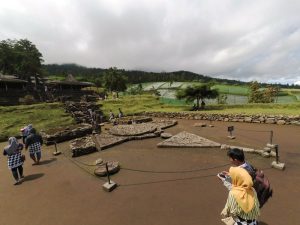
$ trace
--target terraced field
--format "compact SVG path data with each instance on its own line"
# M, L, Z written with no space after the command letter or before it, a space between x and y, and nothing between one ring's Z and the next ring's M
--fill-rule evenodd
M185 88L192 85L197 84L202 84L198 82L153 82L151 83L143 83L142 86L145 91L152 90L157 90L160 94L163 101L167 101L171 102L175 104L182 104L182 101L174 101L176 98L176 91L179 89ZM247 86L235 85L217 84L212 87L218 90L220 94L225 94L227 97L226 103L230 105L239 104L244 104L248 103L249 87ZM279 95L275 100L275 103L279 103L284 104L299 102L300 100L300 89L282 89ZM207 100L206 102L210 104L217 104L217 100ZM134 87L135 85L130 86Z

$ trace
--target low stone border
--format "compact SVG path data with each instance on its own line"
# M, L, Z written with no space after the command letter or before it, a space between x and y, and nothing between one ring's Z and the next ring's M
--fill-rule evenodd
M272 115L257 115L235 114L210 114L203 112L204 113L186 112L144 112L139 114L152 117L173 118L176 119L187 119L204 120L215 121L236 122L259 123L271 124L286 125L300 125L300 115L294 116Z
M58 128L55 130L42 131L40 132L46 145L51 145L55 143L55 142L58 143L71 140L75 138L80 138L92 133L93 130L91 125L89 124L77 124L79 125L72 126L65 128Z

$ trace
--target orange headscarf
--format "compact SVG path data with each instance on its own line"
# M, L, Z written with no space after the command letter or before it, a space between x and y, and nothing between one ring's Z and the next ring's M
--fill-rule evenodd
M231 192L233 195L238 204L242 209L245 213L247 213L251 211L254 206L255 197L255 194L252 187L253 185L252 179L248 172L243 168L239 167L231 167L229 170L229 174L232 180L232 187Z

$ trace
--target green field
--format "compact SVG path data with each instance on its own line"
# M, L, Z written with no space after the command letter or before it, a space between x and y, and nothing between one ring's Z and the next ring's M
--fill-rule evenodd
M38 131L45 130L60 126L64 127L75 123L72 117L64 111L63 104L59 103L43 103L45 104L40 104L21 106L10 106L0 107L0 140L2 141L7 140L7 137L20 135L20 128L31 123ZM161 98L147 94L141 95L123 95L118 99L113 99L109 96L108 100L97 102L107 117L110 109L116 114L118 113L118 108L121 108L125 115L132 115L143 112L177 112L188 111L192 108L192 104L188 104L183 100ZM292 104L251 104L229 105L225 105L207 104L205 111L195 112L192 113L199 113L203 112L208 113L235 114L239 113L252 114L293 115L299 115L300 109L300 103L296 103Z
M142 83L143 90L147 91L152 90L156 90L160 93L161 97L166 99L166 101L169 99L176 99L176 91L179 89L185 88L192 85L199 84L203 84L199 82L152 82L150 83ZM214 84L213 88L218 90L220 94L224 94L227 95L227 99L226 103L230 105L241 104L248 104L249 86L236 85L218 84ZM279 93L275 100L275 103L285 104L296 103L300 101L300 89L282 89ZM207 100L206 102L209 104L217 104L217 100ZM177 105L177 101L172 101L176 103L173 103ZM132 88L137 85L131 85Z

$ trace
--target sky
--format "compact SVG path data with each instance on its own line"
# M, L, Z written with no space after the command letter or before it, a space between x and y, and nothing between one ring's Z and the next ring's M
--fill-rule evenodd
M11 39L27 39L37 46L43 57L45 64L61 63L74 63L88 67L107 68L115 66L127 70L140 70L158 72L168 72L180 70L184 70L213 77L249 81L255 80L261 82L291 84L295 83L300 84L300 1L296 0L41 0L1 0L0 9L0 40Z

